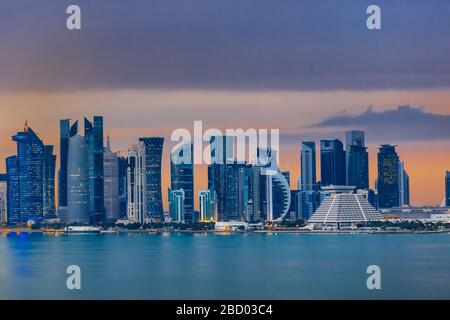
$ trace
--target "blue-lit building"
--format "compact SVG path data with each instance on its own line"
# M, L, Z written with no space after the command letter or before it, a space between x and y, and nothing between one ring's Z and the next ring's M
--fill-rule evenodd
M143 154L142 161L142 169L145 176L145 184L144 186L145 190L144 194L145 198L143 198L146 218L156 221L164 221L164 215L162 197L161 170L162 156L164 141L164 137L147 137L138 139L142 147Z
M17 157L8 157L6 162L8 179L8 208L9 216L8 223L26 222L28 219L37 217L42 219L43 215L43 179L44 157L44 144L35 133L26 123L23 131L16 134L12 138L17 144Z
M400 161L395 149L395 146L389 145L382 145L379 147L378 158L378 177L377 181L378 203L379 208L387 208L398 207L400 203L400 188L399 165Z
M120 156L118 157L119 165L119 212L120 218L126 218L127 214L127 195L128 189L127 191L128 177L128 159L125 157Z
M347 170L347 185L356 187L356 189L362 189L366 190L369 189L369 166L368 161L369 157L365 143L365 135L364 131L358 131L355 130L346 132L346 148Z
M190 223L194 221L194 175L193 152L193 143L182 145L171 153L171 191L183 190L183 212L184 216L182 220L185 222ZM170 201L170 194L169 199Z
M18 161L17 156L11 156L6 159L7 181L7 210L8 214L7 218L7 222L11 224L20 223L20 199L19 180Z
M185 198L185 193L183 189L175 190L171 190L169 187L168 192L169 214L172 222L183 223L188 221L185 221L186 214L185 213L185 204L184 206Z
M45 145L44 148L43 171L43 218L56 218L55 197L55 181L56 159L56 155L53 154L53 146L49 145Z
M208 190L200 190L199 193L199 217L200 221L204 222L209 221L217 221L217 204L215 192L212 190L206 189Z
M104 148L103 125L103 116L94 116L92 123L86 118L84 118L85 133L85 137L88 149L89 184L90 206L90 212L93 223L105 220L104 194Z
M321 186L338 185L346 185L346 155L341 141L337 139L333 140L321 140L320 143L321 151L320 149L321 173Z

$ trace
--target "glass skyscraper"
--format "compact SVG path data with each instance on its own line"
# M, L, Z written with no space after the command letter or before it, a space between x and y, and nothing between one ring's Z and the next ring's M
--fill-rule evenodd
M162 197L161 172L162 153L164 142L164 137L147 137L138 139L144 152L142 155L142 166L144 178L144 198L143 198L146 215L149 219L157 221L164 221L164 215Z
M171 171L171 188L172 192L183 190L184 201L183 204L183 215L184 213L183 221L189 223L193 222L194 218L194 175L193 152L193 143L182 145L171 153L171 163L170 167Z
M43 179L44 157L44 144L34 132L26 123L23 131L16 134L12 138L17 144L17 157L11 157L7 159L8 181L11 181L11 193L15 193L10 195L11 207L10 222L25 222L28 218L37 217L43 217Z
M185 193L183 189L173 190L172 191L169 187L168 192L169 211L170 217L172 222L183 223L181 222L186 222L185 219L186 215L185 214Z
M320 140L321 164L321 186L338 185L346 185L346 157L342 142L337 139L333 140Z
M108 135L107 140L107 145L104 152L104 199L106 218L107 220L112 221L118 220L120 218L119 203L119 159L118 155L111 150L110 140Z
M93 222L97 222L101 221L105 218L104 197L104 151L103 128L103 116L94 116L92 124L86 117L84 120L85 138L87 143L88 149L89 184L90 204L90 211Z
M119 156L118 158L119 166L119 212L120 218L126 218L127 214L127 196L128 188L127 190L128 178L128 161L126 157Z
M346 155L347 167L347 185L356 187L356 189L369 189L369 168L368 161L369 157L365 143L365 136L364 131L350 131L346 133Z
M217 221L217 205L215 193L213 190L206 189L208 190L200 190L199 193L199 205L200 221L204 222L207 221Z
M12 156L7 158L6 159L7 181L7 208L8 214L7 219L8 223L13 224L20 222L20 200L19 181L18 160L17 156Z
M378 158L378 177L377 181L378 199L378 206L381 208L387 208L398 207L400 198L399 189L400 191L399 182L399 158L393 145L382 145L379 147Z
M85 139L79 135L74 135L69 140L67 177L68 197L68 205L67 214L63 217L63 221L69 224L76 223L88 224L91 222L90 207L89 184L88 150L87 144Z
M309 141L305 141L301 143L301 154L300 158L301 162L301 189L305 191L310 191L315 189L316 183L316 149L315 142Z
M45 145L44 148L43 171L43 214L44 218L56 218L55 199L55 181L56 159L56 155L53 154L53 146L49 145Z

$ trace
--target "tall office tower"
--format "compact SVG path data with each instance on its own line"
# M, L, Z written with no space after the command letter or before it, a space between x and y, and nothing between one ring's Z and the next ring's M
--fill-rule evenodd
M69 224L74 223L78 223L87 224L91 222L90 207L89 182L88 147L84 138L79 135L74 135L69 140L67 178L67 186L68 188L67 201L68 208L67 213L64 218L64 221Z
M346 185L346 157L342 142L337 139L333 140L320 140L321 152L321 186L338 185Z
M446 171L445 182L445 205L448 207L450 207L450 171Z
M183 189L174 190L168 189L169 211L170 217L172 222L182 223L187 222L185 219L186 214L185 213L185 193Z
M157 221L164 221L164 215L162 197L161 170L162 153L164 142L164 137L146 137L144 138L139 138L140 148L143 152L142 165L144 176L145 197L143 198L146 215L149 219Z
M145 219L148 218L154 221L164 221L164 215L162 201L161 178L161 167L162 153L164 138L156 137L149 137L147 138L140 138L137 144L133 146L129 149L128 164L128 208L127 215L129 220L143 224Z
M0 223L7 223L7 215L8 217L7 210L7 174L0 174Z
M356 187L356 189L362 189L367 190L369 187L369 175L368 154L367 149L365 146L365 136L364 131L347 131L346 134L346 163L347 181L347 185Z
M225 169L226 173L225 184L226 188L225 193L225 203L226 201L224 216L226 217L223 217L224 221L241 221L245 220L246 216L245 211L246 206L245 187L245 164L236 163L232 164L227 164Z
M231 136L215 136L210 139L211 155L211 163L208 167L208 189L215 191L217 197L218 215L218 221L228 221L227 213L228 211L226 197L227 187L226 183L227 175L227 168L226 164L233 164L234 154L234 145L235 137Z
M182 220L185 222L190 223L194 221L194 175L193 152L193 143L182 145L171 153L171 190L174 192L178 190L183 190L184 195L183 210L184 216Z
M103 128L103 116L94 116L93 123L86 118L84 118L85 133L85 137L88 149L89 184L90 206L90 211L93 222L98 222L104 220L105 216L104 199L104 151Z
M64 119L60 121L60 167L58 177L59 177L58 184L58 214L63 221L65 218L64 216L67 210L67 177L68 159L69 143L69 139L78 133L78 121L75 121L73 125L70 124L70 119Z
M25 221L29 218L38 216L43 217L43 178L44 156L44 144L34 132L25 122L24 130L11 138L17 143L17 152L16 165L12 164L13 171L17 169L18 181L18 203L12 203L17 211L13 210L11 218L17 219L17 212L19 216L19 221ZM9 172L7 173L12 176L14 174ZM12 197L17 198L17 195ZM17 185L12 188L17 187Z
M55 181L56 159L56 155L53 154L53 146L49 145L45 145L44 148L43 171L43 214L44 218L56 218L55 197Z
M143 151L141 147L140 149L140 144L137 144L130 147L128 151L128 158L127 181L127 219L130 221L137 222L143 224L145 216L143 203L144 191L144 177L142 165L143 163Z
M8 223L13 224L20 222L20 200L19 179L18 160L17 156L11 156L6 159L7 181L7 210L8 214L7 219L8 219Z
M306 191L310 190L314 190L316 183L316 151L315 142L307 141L301 143L301 189Z
M119 194L119 158L117 154L112 152L110 142L109 135L107 138L107 145L104 152L104 203L105 207L106 219L112 221L118 220L120 217Z
M202 222L213 221L217 221L217 205L216 196L214 191L209 189L205 189L207 190L200 190L199 193L199 199L200 217L200 221Z
M378 158L378 177L377 181L378 201L378 206L381 208L387 208L398 207L400 198L399 191L399 158L393 145L382 145L379 147Z
M127 190L128 168L128 161L126 157L119 156L118 158L119 168L119 214L120 218L126 218L127 214Z
M409 180L409 176L404 168L404 162L400 160L398 168L399 184L399 205L400 207L404 206L408 206L410 205L410 201Z

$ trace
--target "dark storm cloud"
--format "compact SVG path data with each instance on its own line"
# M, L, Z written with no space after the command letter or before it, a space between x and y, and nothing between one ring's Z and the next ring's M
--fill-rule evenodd
M450 115L443 115L426 112L422 107L414 107L406 105L407 106L399 106L393 109L377 112L370 106L364 113L357 115L353 115L341 114L323 121L312 126L316 128L334 128L338 127L348 129L358 128L366 130L370 140L383 141L393 143L396 141L415 140L441 140L450 139Z
M414 88L445 87L450 86L450 4L446 1L402 1L396 0L376 1L382 8L382 30L370 31L366 28L366 7L374 1L344 0L340 1L258 0L95 0L58 1L52 0L29 1L21 0L2 0L0 4L0 90L67 90L107 88L190 88L304 90ZM82 31L69 31L65 28L66 6L76 3L82 9Z

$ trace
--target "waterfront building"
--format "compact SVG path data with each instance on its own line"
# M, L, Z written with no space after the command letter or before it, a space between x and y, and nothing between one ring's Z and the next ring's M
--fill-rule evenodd
M301 189L306 191L315 189L316 184L316 151L315 142L307 141L301 142Z
M17 156L7 158L7 166L8 182L11 181L11 187L9 192L8 201L11 208L8 208L10 223L26 222L29 218L43 217L43 179L44 157L44 144L26 122L23 131L16 134L12 138L17 144Z
M127 194L128 164L128 160L126 157L118 156L119 172L119 215L121 219L122 219L126 218L127 214Z
M164 221L164 216L162 200L161 179L161 166L164 138L160 137L148 137L139 139L138 143L129 149L128 164L128 209L127 213L128 219L142 224L146 219L149 221Z
M91 221L90 201L88 152L88 147L85 139L77 134L69 138L67 178L67 189L68 187L67 202L68 207L66 215L64 218L64 222L68 224L76 223L85 224L89 224Z
M291 190L291 197L290 216L291 220L299 220L308 221L320 205L328 193L322 190L302 191L304 190Z
M346 163L347 181L347 185L356 187L356 189L369 189L369 175L368 154L367 149L365 145L365 135L364 131L358 131L355 130L346 132Z
M86 118L84 118L84 132L88 150L89 183L89 193L90 199L89 204L91 217L93 222L99 222L105 219L104 196L104 151L103 128L103 116L94 116L93 123Z
M200 221L202 222L213 221L217 222L218 217L217 216L217 204L216 195L214 190L207 189L205 190L200 190L199 193L199 207Z
M47 219L56 218L55 189L55 182L56 160L56 155L53 154L53 146L49 145L44 145L43 166L43 217Z
M189 143L180 146L171 152L171 190L183 190L184 195L183 210L184 217L181 219L188 223L194 222L194 175L193 152L193 144Z
M309 220L308 222L324 227L330 226L338 228L353 225L370 221L384 220L382 216L374 207L370 205L365 196L354 192L354 186L330 186L328 187L322 187L323 190L330 193L325 198L319 207Z
M7 218L7 222L10 224L20 223L20 199L19 180L19 176L18 161L17 156L11 156L6 159L7 181L7 211L8 213Z
M7 223L7 217L8 216L7 209L7 174L0 174L0 223Z
M399 205L400 207L405 206L409 206L410 204L410 187L409 176L404 168L404 163L403 161L399 161L398 173L399 179Z
M379 147L378 158L378 177L377 181L378 201L379 208L386 208L399 207L400 201L399 168L399 158L393 145L382 145Z
M60 218L64 219L64 215L67 210L67 176L68 162L69 140L72 136L76 135L78 131L78 121L75 121L71 127L70 119L61 119L60 122L60 167L58 175L58 214Z
M446 171L445 182L445 205L448 207L450 207L450 171Z
M321 140L320 142L321 180L321 186L338 185L346 185L347 178L346 177L346 155L341 141L337 139L333 140Z
M168 190L169 206L169 211L170 217L172 222L182 223L187 222L185 219L185 193L183 189L177 190L173 190L169 188Z
M117 153L112 152L110 143L110 139L108 135L107 140L107 145L104 152L104 202L106 217L107 220L114 221L120 219L119 192L119 158Z

